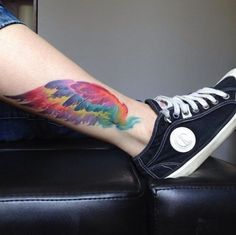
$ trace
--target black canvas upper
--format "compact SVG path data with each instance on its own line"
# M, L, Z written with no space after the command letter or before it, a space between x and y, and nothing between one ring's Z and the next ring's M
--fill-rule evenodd
M192 117L183 119L181 115L177 118L173 116L173 108L169 108L171 116L171 123L166 121L165 117L161 111L162 109L155 100L149 99L145 101L158 115L152 135L149 143L145 149L140 154L134 158L134 161L141 172L156 179L164 178L171 174L187 162L209 143L214 137L229 121L236 114L236 100L235 96L236 92L236 81L235 77L231 76L224 79L213 88L221 90L230 95L230 98L226 99L216 95L212 95L220 102L217 104L213 104L208 100L206 100L209 105L209 109L205 109L198 103L199 112L195 113L191 109ZM186 127L193 131L196 137L196 144L193 149L185 153L180 153L173 148L170 143L170 135L174 129L179 127Z

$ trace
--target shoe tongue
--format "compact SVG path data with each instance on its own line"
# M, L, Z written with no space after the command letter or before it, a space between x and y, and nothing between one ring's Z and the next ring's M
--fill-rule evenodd
M152 99L148 99L144 101L146 102L144 103L146 103L153 109L156 114L157 114L164 109L168 107L166 103L161 101L157 101Z
M216 84L214 88L217 89L224 90L224 88L233 87L235 87L236 85L236 69L234 69L229 72Z

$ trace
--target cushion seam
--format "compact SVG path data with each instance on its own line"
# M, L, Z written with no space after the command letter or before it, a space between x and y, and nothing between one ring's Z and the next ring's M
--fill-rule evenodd
M116 200L127 200L136 199L140 197L141 195L136 196L138 197L121 197L123 196L117 197L100 197L84 198L69 198L61 199L63 198L53 199L48 199L38 198L32 199L34 198L28 199L4 199L6 200L0 199L0 203L13 202L55 202L61 202L66 201L64 202L71 201L99 201Z
M169 187L165 188L153 189L154 193L156 193L160 191L165 191L178 189L193 190L226 190L230 191L232 190L236 190L236 185L231 185L233 186L183 186Z

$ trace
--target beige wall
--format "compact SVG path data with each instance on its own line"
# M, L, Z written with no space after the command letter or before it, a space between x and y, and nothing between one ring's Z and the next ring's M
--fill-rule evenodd
M226 72L233 67L236 67L236 29L235 25L236 19L236 0L230 0L66 0L39 0L39 33L100 80L135 98L155 97L159 94L171 95L188 93L203 86L212 85ZM233 145L236 139L236 133L214 155L236 162Z

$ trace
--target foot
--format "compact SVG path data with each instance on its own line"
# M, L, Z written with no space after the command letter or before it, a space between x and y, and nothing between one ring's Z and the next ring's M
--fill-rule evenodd
M163 96L159 96L154 99L149 99L145 101L158 115L151 138L148 144L141 153L134 157L133 159L138 168L143 173L156 179L165 178L174 178L189 175L199 167L211 154L236 128L236 68L230 72L212 88L203 88L191 94L182 96L176 96L172 98Z

